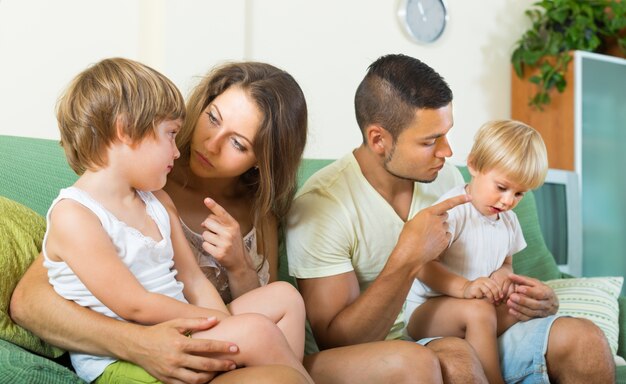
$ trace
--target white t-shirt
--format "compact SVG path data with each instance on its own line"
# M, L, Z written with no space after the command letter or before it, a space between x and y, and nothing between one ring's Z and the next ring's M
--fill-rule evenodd
M364 177L354 155L350 153L314 174L298 192L288 216L286 241L290 275L303 279L332 276L352 271L356 274L361 292L365 291L381 272L397 242L400 233L405 223L397 214L392 207L372 186ZM411 218L422 209L429 206L453 186L463 184L463 178L456 167L446 163L433 183L415 183L412 201L408 217ZM402 310L386 339L396 339L402 337L403 319Z
M452 235L450 244L440 257L441 262L447 266L449 270L470 280L474 280L480 277L487 277L502 266L506 257L511 256L525 248L526 246L520 224L515 213L510 210L499 214L496 220L491 219L483 215L471 203L459 205L448 211L448 217L449 231ZM411 312L430 297L440 296L435 292L422 282L416 279L408 295L405 316L405 322L409 320ZM439 201L465 193L465 186L461 185L454 188L442 196Z

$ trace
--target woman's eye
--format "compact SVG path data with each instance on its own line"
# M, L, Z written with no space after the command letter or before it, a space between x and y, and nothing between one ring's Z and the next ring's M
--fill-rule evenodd
M207 112L208 117L210 122L217 125L218 124L218 120L217 119L213 114L212 112Z
M233 138L232 137L231 142L234 148L241 152L243 152L247 149L235 138Z

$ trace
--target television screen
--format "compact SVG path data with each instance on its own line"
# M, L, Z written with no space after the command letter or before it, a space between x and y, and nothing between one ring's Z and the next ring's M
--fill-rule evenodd
M582 276L582 228L580 199L578 191L579 185L577 174L569 171L550 169L544 185L534 191L537 207L540 226L546 245L553 255L561 271L577 276Z

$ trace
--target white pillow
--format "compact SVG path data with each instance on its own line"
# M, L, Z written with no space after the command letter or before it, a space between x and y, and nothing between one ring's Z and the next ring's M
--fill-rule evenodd
M558 314L585 318L595 323L605 334L613 355L617 353L619 332L619 309L618 298L620 294L624 277L591 277L587 278L580 278L558 279L544 282L551 287L557 295L560 303Z

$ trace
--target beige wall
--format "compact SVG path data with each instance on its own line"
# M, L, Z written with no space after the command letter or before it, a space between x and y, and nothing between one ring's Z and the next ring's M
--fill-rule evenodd
M476 130L485 120L510 117L510 77L509 57L514 43L526 27L524 12L535 0L448 0L449 24L441 39L430 45L418 45L405 38L396 16L399 1L366 0L318 1L284 0L30 0L0 0L0 134L8 134L52 138L58 138L54 117L54 105L59 93L71 77L91 63L108 56L124 56L145 62L166 74L186 93L196 78L213 65L226 60L250 59L270 62L291 72L303 88L309 104L310 118L310 136L305 156L317 158L338 157L359 144L359 135L353 112L353 94L368 65L380 55L397 52L415 56L432 66L446 78L454 92L455 127L449 135L455 152L452 160L456 163L464 162Z

